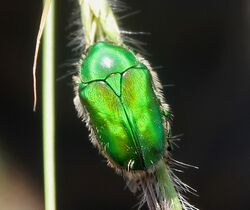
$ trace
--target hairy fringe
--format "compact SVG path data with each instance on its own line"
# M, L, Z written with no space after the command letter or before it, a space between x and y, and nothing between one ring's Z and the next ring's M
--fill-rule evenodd
M126 181L127 185L131 192L135 194L140 193L139 197L140 201L137 205L139 210L146 203L149 209L150 210L175 210L173 202L173 198L166 196L164 191L168 191L170 187L167 183L163 183L158 174L161 169L165 170L165 174L161 174L168 177L170 185L173 184L173 186L176 191L176 198L180 201L181 209L186 210L199 210L189 203L183 194L184 193L190 193L194 194L195 190L184 183L174 174L169 165L171 165L172 159L168 157L168 161L161 160L156 167L155 165L154 171L148 172L141 177L131 178L124 177Z

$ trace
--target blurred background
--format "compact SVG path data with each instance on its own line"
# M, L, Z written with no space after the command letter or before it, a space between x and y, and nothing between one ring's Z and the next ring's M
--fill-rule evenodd
M127 0L128 10L123 15L139 10L140 13L120 20L122 27L127 30L149 32L152 34L132 37L147 43L144 47L148 52L146 56L154 66L163 66L157 71L162 82L165 86L164 93L168 102L171 106L174 114L173 134L183 134L182 140L178 144L181 148L176 148L173 155L176 160L199 166L199 170L187 169L184 174L177 174L183 181L197 190L198 197L190 194L186 195L191 203L200 209L215 210L221 209L230 210L250 210L250 131L250 2L246 0L156 0L152 1L138 0ZM43 196L41 110L41 98L36 113L32 112L32 67L35 44L42 8L42 2L33 0L19 1L2 1L0 8L1 15L0 52L1 65L0 86L0 210L43 210ZM56 102L57 116L57 200L58 210L121 210L136 209L137 200L125 187L124 180L107 167L104 160L88 141L88 132L84 124L77 118L73 103L73 93L71 75L57 82L56 88L57 94ZM57 77L64 76L69 69L63 65L74 56L67 45L70 29L66 29L70 24L74 4L67 0L57 1ZM40 78L41 56L39 61L38 76ZM42 93L39 79L39 95Z

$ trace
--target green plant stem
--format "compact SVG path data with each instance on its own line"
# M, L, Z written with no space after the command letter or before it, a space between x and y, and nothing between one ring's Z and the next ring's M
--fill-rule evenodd
M98 41L109 41L115 44L120 45L124 42L123 41L120 33L118 24L112 10L109 5L107 0L78 0L81 8L81 12L82 20L84 27L86 48L94 44ZM183 210L182 205L174 184L170 177L170 173L165 163L162 162L159 168L156 173L157 173L157 177L160 185L161 191L162 196L169 201L172 210Z
M160 188L161 192L164 196L164 197L168 199L172 210L183 210L182 205L179 199L179 197L172 180L170 177L170 173L168 167L164 164L166 163L161 163L156 173L159 183L161 183Z
M55 169L55 79L54 75L55 71L55 54L54 50L55 46L54 18L55 16L54 1L52 1L48 16L44 33L43 42L43 52L42 85L42 101L43 131L43 148L44 170L44 184L45 210L56 210L56 192Z
M111 9L107 0L78 0L80 5L81 11L82 20L84 27L86 48L87 48L92 45L98 41L109 41L118 45L122 44L122 40L117 22L115 17Z

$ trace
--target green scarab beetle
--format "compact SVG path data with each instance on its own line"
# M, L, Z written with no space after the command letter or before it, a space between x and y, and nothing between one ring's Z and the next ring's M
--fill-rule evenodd
M146 170L163 158L167 146L168 148L169 123L167 117L169 110L168 106L164 101L161 91L161 86L158 81L156 73L152 71L147 61L137 54L137 56L129 49L106 42L98 42L89 48L84 59L80 66L79 76L74 78L76 84L75 89L76 96L74 102L80 116L85 121L91 132L91 141L102 153L108 160L111 165L119 169L128 171L133 170Z

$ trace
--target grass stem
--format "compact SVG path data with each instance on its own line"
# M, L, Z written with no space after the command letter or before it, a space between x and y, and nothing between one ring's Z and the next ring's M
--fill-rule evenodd
M43 142L44 176L45 210L56 210L56 191L55 168L55 75L55 39L54 22L55 12L54 1L52 1L51 6L49 11L45 28L44 32L43 43L43 48L42 65L43 63L42 72L42 104L43 126Z

